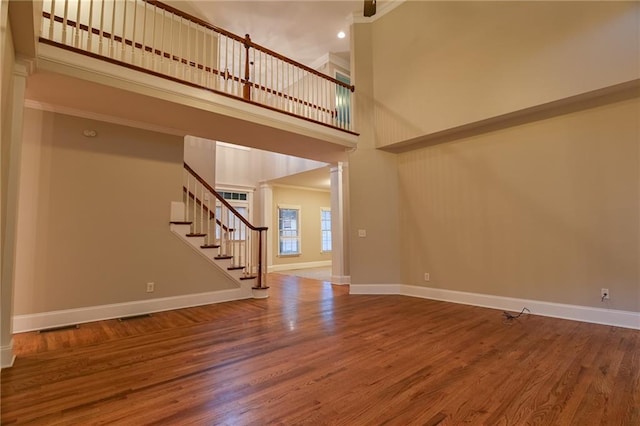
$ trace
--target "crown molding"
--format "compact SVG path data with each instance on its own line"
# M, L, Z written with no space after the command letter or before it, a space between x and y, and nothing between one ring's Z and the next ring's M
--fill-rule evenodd
M343 69L350 71L350 62L334 54L329 52L323 55L310 64L310 67L316 70L320 69L323 66L328 63L331 63Z

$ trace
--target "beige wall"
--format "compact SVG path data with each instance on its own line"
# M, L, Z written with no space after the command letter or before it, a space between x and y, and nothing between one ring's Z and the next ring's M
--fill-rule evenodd
M379 147L387 145L553 101L635 79L640 77L638 22L640 2L428 2L408 1L372 24L376 135Z
M635 311L640 311L639 221L639 104L632 94L546 111L545 117L532 115L507 122L503 130L462 138L397 155L375 149L447 129L638 79L639 70L638 3L606 2L406 2L375 22L352 25L352 76L357 89L355 95L356 128L361 134L357 150L350 154L351 282L357 284L409 284L487 294ZM610 288L611 300L605 307L600 300L600 287ZM358 228L367 230L367 238L357 238ZM424 272L431 273L431 282L424 282Z
M211 140L187 135L184 139L184 162L189 165L192 169L210 185L215 189L216 181L216 142Z
M231 186L235 185L256 188L259 183L323 167L326 163L278 153L265 151L259 149L217 144L216 153L216 183L222 186Z
M273 265L277 265L324 261L331 261L331 253L321 253L321 244L320 213L322 207L331 207L330 192L280 186L273 186L273 223L269 228L269 232L273 232L272 244L273 256ZM278 205L291 205L300 206L301 224L301 248L302 254L298 256L278 256Z
M8 226L15 227L14 221L8 223L7 218L8 210L9 166L10 151L13 129L12 123L13 95L13 71L15 60L11 29L8 17L8 1L0 0L0 88L1 97L0 102L0 216L0 345L0 367L12 364L13 355L11 350L12 340L12 304L13 300L12 281L14 270L13 264L7 264L14 252L13 247L13 239L6 241L7 235L15 235L14 232L9 232Z
M1 4L0 15L0 43L1 65L0 70L1 74L0 125L1 149L1 212L1 229L4 231L6 224L7 195L9 170L9 152L11 144L12 124L13 73L15 58L10 23L8 19L8 2L3 0ZM4 245L4 239L2 241Z
M357 88L354 94L354 121L360 136L357 149L349 155L349 205L350 217L348 230L351 283L358 284L397 284L401 282L400 226L397 167L397 156L376 149L377 134L374 130L374 104L372 27L367 24L356 24L351 28L352 41L351 52L352 78ZM358 230L366 230L366 238L358 237Z
M640 292L638 268L640 231L638 225L639 211L639 124L640 100L636 98L406 153L399 155L399 170L402 211L403 259L404 282L438 288L580 305L640 311ZM610 289L611 301L605 306L599 301L602 287ZM424 272L430 272L431 282L423 282Z
M121 126L26 108L22 184L19 202L18 245L15 294L15 315L27 314L205 292L234 287L225 274L209 263L171 233L168 226L170 202L181 200L181 183L183 144L182 138ZM88 139L82 135L85 129L97 130L98 137ZM155 293L145 293L146 282L155 282Z

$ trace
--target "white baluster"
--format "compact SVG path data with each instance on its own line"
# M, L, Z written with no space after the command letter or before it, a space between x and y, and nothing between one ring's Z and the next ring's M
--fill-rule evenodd
M160 35L161 39L160 46L160 72L164 73L165 71L164 65L165 59L165 18L166 20L165 14L165 10L161 8L161 28Z
M156 53L156 47L158 43L157 40L156 23L158 14L156 5L154 3L152 11L153 21L152 25L151 50L151 57L150 55L151 60L150 69L156 72L157 68L158 59Z
M189 81L192 81L193 73L190 65L191 63L191 40L190 42L191 36L191 21L187 20L187 27L186 29L187 33L186 46L187 50L186 55L185 54L187 64L186 65L186 70L188 71L189 75Z
M137 18L137 14L138 6L137 0L133 0L134 12L133 18L132 33L131 60L130 64L135 64L136 39Z
M179 69L182 70L182 77L185 78L185 72L184 74L185 69L182 62L184 55L182 47L182 32L183 28L182 17L178 17L178 62L176 65L176 77L178 77Z
M186 179L186 185L185 204L184 202L185 208L185 213L184 218L185 216L185 221L189 221L189 211L188 207L189 203L190 180L190 175L185 169Z
M148 3L144 2L142 4L144 8L143 18L142 33L142 40L141 47L142 45L141 56L141 65L142 67L146 67L146 36L147 14L147 4Z
M127 13L127 8L128 10L127 1L129 0L124 0L123 7L122 29L121 40L121 60L125 62L126 48L126 35Z
M113 58L114 54L114 48L115 38L114 29L115 31L116 1L112 0L111 22L111 26L109 30L110 35L109 44L109 52L108 56L112 58Z
M208 193L209 197L207 201L207 231L206 244L210 245L211 244L211 216L212 212L211 207L211 200L213 197L213 193L212 195L209 191Z
M174 15L170 12L170 22L169 29L170 33L169 40L169 60L168 64L167 71L170 76L177 76L177 72L173 75L171 71L174 60L174 47L173 49L174 43L173 44L174 34L173 28L174 24Z
M226 222L225 217L227 216L226 211L226 207L223 203L221 206L221 214L219 219L220 223L219 228L220 226L220 251L221 255L227 255L226 238L226 234L228 229L225 225Z
M215 33L211 28L210 31L209 41L210 47L210 58L209 60L210 68L208 76L207 88L214 88L216 79L215 78L214 70L216 66L215 50L214 49L216 38Z
M192 233L197 233L197 207L196 198L198 182L194 176L194 181L193 200L193 229Z
M206 57L206 51L207 53L206 44L207 39L206 34L206 28L202 27L202 43L201 62L200 62L202 67L201 74L200 84L206 87L206 83L208 76L207 77L206 66L207 62Z
M51 6L49 24L49 40L54 40L54 36L55 16L55 8L56 10L55 4L55 0L51 0Z
M64 2L63 17L62 38L62 43L66 45L67 44L67 36L68 16L68 10L69 2L70 1L66 0Z
M204 201L205 197L205 189L204 185L201 185L200 206L200 233L204 233L204 221L205 211L204 207L205 207Z
M78 48L82 47L80 45L80 30L81 8L81 1L77 1L76 19L75 26L74 43L74 47Z
M245 275L247 275L247 271L251 270L250 269L251 264L249 256L249 238L250 232L249 228L245 225L244 226L244 257Z

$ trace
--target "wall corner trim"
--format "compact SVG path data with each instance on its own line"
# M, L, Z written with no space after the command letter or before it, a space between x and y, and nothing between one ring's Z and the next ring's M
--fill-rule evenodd
M507 297L418 286L398 284L350 284L350 294L390 295L401 295L476 306L518 312L525 306L530 310L531 314L557 318L640 330L640 312L635 312L576 305L563 304L551 302Z
M321 261L315 261L295 263L283 264L271 265L267 267L267 272L277 272L296 269L318 268L325 267L330 267L332 263L331 260L325 260Z
M13 352L13 339L11 339L11 342L7 345L0 347L0 369L8 368L13 366L16 357Z
M346 285L350 284L351 277L348 275L332 275L331 278L331 282L332 284L341 285Z

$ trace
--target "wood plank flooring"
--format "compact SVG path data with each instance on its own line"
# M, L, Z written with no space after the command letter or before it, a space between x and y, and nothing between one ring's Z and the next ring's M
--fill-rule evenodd
M640 425L640 331L528 315L505 324L500 311L399 296L348 295L348 288L303 278L270 274L271 297L266 300L247 300L160 313L144 318L120 322L116 320L84 324L78 329L39 334L27 333L14 336L18 357L13 368L2 370L1 425L26 424L66 425L105 424L138 425L144 424L261 425L265 424L398 425Z

